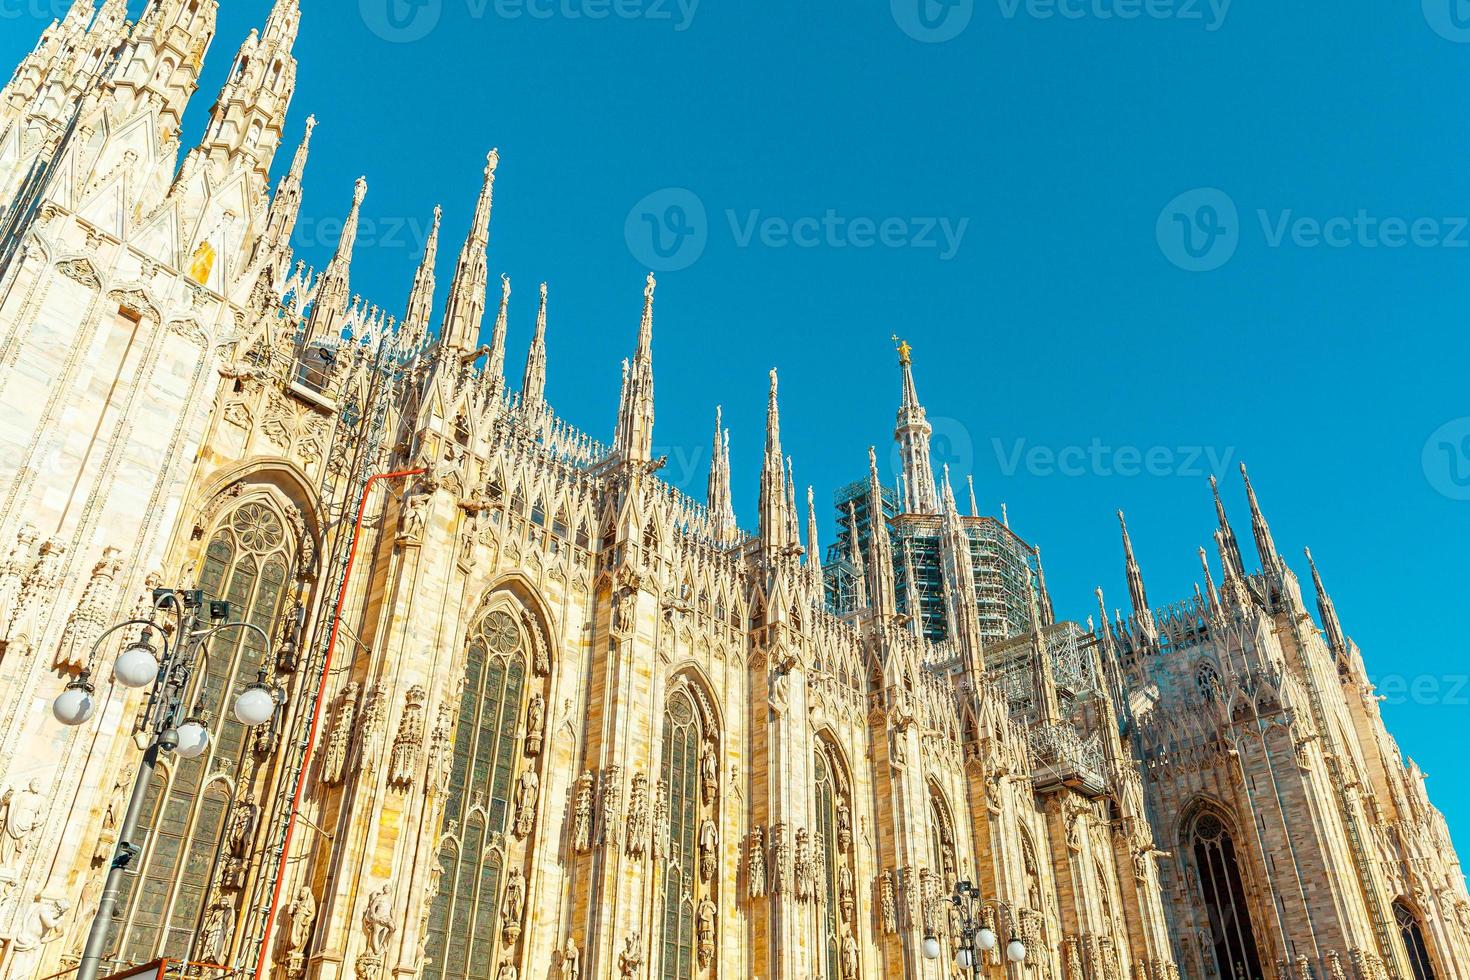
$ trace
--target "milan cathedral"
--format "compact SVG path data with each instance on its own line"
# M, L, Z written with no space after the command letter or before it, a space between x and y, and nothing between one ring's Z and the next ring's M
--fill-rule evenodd
M777 377L771 373L758 514L743 528L734 514L728 433L716 415L707 500L695 501L664 481L653 448L655 279L625 298L630 342L611 441L599 442L560 416L546 398L549 291L541 284L519 386L508 377L512 284L492 277L487 247L499 157L489 153L470 231L440 291L438 215L406 303L392 315L355 294L352 256L368 183L327 192L348 214L334 256L319 273L292 256L314 119L290 126L291 166L271 191L268 173L287 140L300 0L278 0L240 46L199 139L180 131L215 31L218 0L150 0L134 24L122 0L78 0L39 37L0 97L0 980L70 976L100 907L107 909L103 973L294 980L873 979L975 976L1059 980L1449 980L1470 977L1470 897L1443 818L1385 727L1367 670L1309 556L1312 608L1249 483L1250 565L1217 488L1196 594L1154 607L1125 524L1126 612L1080 623L1057 619L1037 548L954 492L961 475L935 470L910 348L899 348L895 473L888 483L873 454L828 506L798 492L782 448ZM176 717L204 737L145 756L154 696L121 682L123 647L170 638L140 624L183 595L207 619L250 624L191 646ZM269 723L248 728L232 705L251 686L279 694ZM66 726L52 703L67 691L91 709ZM137 830L122 834L135 780L142 803ZM109 869L120 862L121 890L103 895Z

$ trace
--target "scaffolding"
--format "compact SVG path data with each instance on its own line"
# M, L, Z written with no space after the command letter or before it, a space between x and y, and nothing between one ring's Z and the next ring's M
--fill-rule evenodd
M1039 589L1039 564L1035 550L1001 522L989 517L960 517L960 521L967 539L982 643L1000 642L1028 633L1030 626L1030 592ZM919 619L922 634L936 644L950 639L945 595L942 518L937 515L900 513L898 490L881 487L882 506L893 547L892 558L898 613ZM870 488L867 481L858 481L841 488L834 496L838 530L836 541L828 548L824 571L828 609L841 616L857 612L859 591L852 554L852 519L855 515L859 549L865 563L871 563L871 537Z

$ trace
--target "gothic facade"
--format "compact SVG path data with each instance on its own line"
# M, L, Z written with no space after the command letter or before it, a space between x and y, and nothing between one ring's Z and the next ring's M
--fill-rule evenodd
M728 433L716 421L707 501L694 501L661 480L654 448L654 278L647 279L611 441L600 443L558 415L545 398L548 292L543 284L520 385L507 381L511 285L502 278L492 318L487 246L498 155L489 154L471 228L440 298L437 221L399 317L354 295L351 259L368 184L355 183L337 252L318 275L291 254L314 120L273 194L267 184L294 87L299 0L279 0L239 49L201 141L184 151L180 123L214 33L217 0L151 0L135 24L121 0L75 0L0 92L0 976L33 980L73 969L96 910L137 766L145 693L113 683L112 662L134 629L103 631L151 612L155 588L200 590L270 637L239 631L209 642L194 671L187 710L212 736L199 756L164 753L148 789L106 949L111 969L168 959L208 976L438 980L949 977L959 974L955 886L971 881L1002 950L980 957L985 977L1085 980L1470 978L1470 900L1443 819L1384 727L1363 662L1315 573L1320 630L1250 491L1260 572L1249 573L1220 506L1219 571L1191 601L1154 611L1124 528L1131 614L1084 625L1056 619L1037 548L973 505L962 516L947 472L935 473L908 347L900 349L899 487L885 485L873 452L865 479L837 493L835 540L822 559L814 492L802 517L782 439L774 371L754 531L734 516ZM231 714L231 697L256 680L285 692L271 724L247 730ZM52 718L52 699L83 677L93 685L95 715L72 729Z

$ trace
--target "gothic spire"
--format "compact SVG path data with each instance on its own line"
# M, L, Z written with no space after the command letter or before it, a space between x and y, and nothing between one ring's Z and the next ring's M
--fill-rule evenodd
M1054 623L1054 607L1047 587L1040 546L1035 546L1034 551L1037 562L1037 579L1039 591L1039 598L1043 624L1049 626Z
M1246 488L1252 519L1252 528L1262 569L1269 574L1275 574L1279 567L1280 561L1269 527L1262 512L1245 465L1241 462L1240 469Z
M912 634L917 637L923 635L923 615L912 557L912 551L909 539L903 539L903 556L905 576L904 588L906 609L908 617L908 626Z
M1319 613L1323 624L1324 633L1329 647L1335 656L1342 657L1347 652L1347 642L1334 603L1324 586L1319 572L1309 547L1305 554L1310 566L1315 590L1317 595Z
M307 333L308 339L314 341L334 339L341 317L346 314L350 295L350 270L360 217L360 210L367 192L366 177L359 177L354 186L353 200L347 217L344 222L334 255L319 280L312 306L312 313Z
M1223 618L1223 611L1210 566L1207 552L1204 547L1199 547L1199 555L1204 575L1205 585L1205 595L1212 618Z
M1153 615L1149 607L1143 580L1130 537L1124 513L1120 510L1118 516L1120 523L1125 554L1125 570L1136 624L1142 638L1151 645L1158 638Z
M1103 589L1099 586L1095 591L1100 615L1099 652L1104 677L1112 695L1114 704L1125 714L1128 710L1126 692L1119 667L1117 650L1112 632Z
M496 317L492 329L492 334L486 366L485 377L498 388L504 388L504 370L508 329L508 306L511 293L511 283L507 274L501 274L502 288Z
M279 41L288 48L293 45L299 31L300 15L299 0L275 0L272 10L267 19L263 33L263 39Z
M300 17L298 0L277 0L262 33L252 29L242 45L212 109L201 147L210 160L220 166L243 162L262 180L268 179L271 163L282 137L287 108L294 94L297 64L292 52Z
M912 347L896 338L902 377L902 394L895 435L903 459L904 509L911 513L936 514L939 509L930 453L930 440L932 429L917 395L912 372Z
M787 514L790 527L790 539L795 548L801 548L801 533L800 520L795 487L796 483L794 476L794 465L792 457L788 455L786 461Z
M1037 687L1037 706L1039 713L1039 720L1049 725L1060 724L1061 715L1055 678L1047 643L1044 636L1042 622L1036 593L1028 580L1027 589L1029 605L1032 642L1033 674Z
M544 281L540 286L540 295L534 335L528 353L522 385L522 404L540 405L544 403L544 397L547 368L547 355L545 339L547 324L547 285Z
M968 475L967 480L969 497L970 517L979 517L978 505L975 491L973 475Z
M868 606L868 599L865 561L862 552L858 521L854 501L848 500L848 528L849 560L853 567L854 585L854 607L860 609Z
M417 347L423 340L428 331L436 286L435 270L442 213L442 208L436 205L431 228L420 265L416 271L402 325L402 335L408 347Z
M874 612L881 617L889 617L895 614L897 608L892 547L876 459L876 447L869 447L870 474L869 479L870 570L872 581L871 595Z
M708 484L708 509L715 526L717 538L724 542L735 530L735 521L729 464L729 433L723 427L721 407L717 407L712 447L712 456Z
M959 515L947 464L942 471L940 556L943 580L946 620L952 637L960 649L971 676L977 678L984 673L984 658L978 611L975 600L975 581L970 541Z
M657 282L651 271L647 277L644 294L644 303L635 357L626 370L623 401L617 428L615 449L625 462L647 462L651 457L654 414L653 396L652 342L653 306Z
M1243 579L1245 574L1237 539L1225 511L1220 495L1218 481L1212 474L1209 478L1217 514L1218 527L1224 543L1224 551L1222 555L1222 563L1227 566L1224 571L1227 576L1231 572Z
M445 308L440 340L445 349L462 354L476 349L486 303L488 234L492 207L494 179L499 160L498 151L492 149L487 157L481 190L470 230L461 250Z
M823 600L825 586L818 540L818 524L816 512L814 488L809 486L807 492L807 566L813 579L813 583L819 603Z
M1248 604L1249 598L1244 579L1232 566L1230 555L1230 543L1224 530L1217 529L1214 536L1222 565L1222 607L1234 610L1242 609Z
M766 422L766 437L759 497L759 530L763 547L769 551L781 551L791 546L790 534L792 523L791 515L787 511L789 501L781 442L778 396L778 374L773 368L769 376L770 381Z
M289 266L290 242L299 215L303 194L303 178L309 155L311 141L317 122L315 115L309 115L306 121L304 134L294 153L292 163L287 173L283 176L271 201L265 227L253 249L252 262L267 250L275 250L280 257L283 269Z

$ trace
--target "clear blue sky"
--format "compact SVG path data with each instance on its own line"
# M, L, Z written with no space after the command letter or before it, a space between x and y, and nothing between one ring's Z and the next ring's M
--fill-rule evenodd
M671 455L670 476L700 496L715 403L733 429L738 511L753 525L767 369L781 368L785 446L821 499L866 470L865 447L890 439L899 390L891 334L913 343L921 394L945 439L940 455L974 476L986 512L1008 502L1013 527L1042 546L1059 613L1084 618L1100 583L1116 605L1126 598L1114 510L1125 508L1155 605L1189 595L1214 519L1198 446L1228 460L1227 497L1244 540L1250 535L1235 463L1247 459L1279 544L1304 575L1301 547L1310 544L1374 676L1400 686L1384 711L1406 752L1421 762L1463 848L1470 846L1470 787L1460 781L1470 706L1463 610L1470 517L1465 381L1470 153L1462 106L1470 40L1445 1L1320 5L1172 0L960 0L918 11L906 0L776 3L646 0L532 0L537 16L520 0L427 0L390 21L387 0L306 0L292 142L309 111L319 115L299 245L303 258L324 264L339 219L359 173L371 181L352 285L384 306L401 311L433 204L446 206L440 299L471 212L486 149L501 149L489 262L513 277L511 359L514 377L531 330L537 282L550 280L550 400L595 436L611 436L620 360L632 350L650 241L644 215L697 233L660 279L656 325L657 440ZM185 137L192 141L239 40L266 16L267 0L223 0L219 31ZM39 31L47 0L6 3L0 55L13 64ZM831 214L839 220L800 247L783 238L780 224ZM1151 472L1129 476L1131 459L1089 449L1156 451ZM925 218L963 233L953 251ZM1065 473L1032 452L1067 451ZM887 243L861 247L888 218Z

